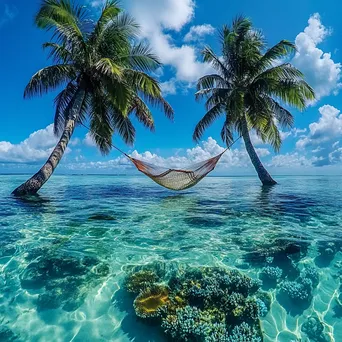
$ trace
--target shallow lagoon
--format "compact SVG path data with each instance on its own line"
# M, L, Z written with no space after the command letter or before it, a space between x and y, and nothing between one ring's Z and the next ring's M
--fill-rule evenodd
M236 268L253 278L264 279L263 290L270 292L272 299L271 308L261 323L265 341L342 341L342 299L340 293L342 270L342 177L278 177L280 185L270 189L262 189L255 177L245 178L208 177L196 187L181 193L176 193L160 188L144 177L79 176L56 176L47 185L36 200L17 200L8 195L26 176L0 176L0 268L0 341L165 341L165 335L156 327L152 327L137 319L133 311L132 302L122 287L124 278L132 268L153 263L166 268L185 268L191 266L214 266ZM311 297L303 302L289 301L283 290L285 281L298 281L300 273L308 267L314 267L318 272L318 283L313 287ZM280 268L282 275L275 283L264 278L261 270L268 265ZM308 329L319 321L319 329Z

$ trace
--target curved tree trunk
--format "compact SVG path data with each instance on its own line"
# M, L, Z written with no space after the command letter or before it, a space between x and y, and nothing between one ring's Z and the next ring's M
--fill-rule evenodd
M59 141L51 154L46 162L43 166L37 173L24 183L13 191L12 194L16 196L20 196L36 194L40 189L48 180L51 176L62 158L65 151L72 135L75 127L75 120L70 118L67 122L63 133Z
M243 124L243 132L242 136L244 140L246 149L249 156L253 165L255 168L259 177L259 178L263 185L274 185L278 183L270 176L270 175L261 162L257 154L251 141L248 129L247 123L246 120Z

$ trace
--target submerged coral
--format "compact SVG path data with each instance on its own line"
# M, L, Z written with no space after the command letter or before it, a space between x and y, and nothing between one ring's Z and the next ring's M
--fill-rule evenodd
M304 279L306 278L311 280L312 282L312 286L316 288L319 282L319 274L318 269L312 266L308 266L302 271L301 276L301 278Z
M142 270L129 274L125 282L127 292L139 293L134 302L134 306L137 316L144 319L157 318L166 335L173 340L182 341L218 341L227 342L238 341L257 342L262 340L259 322L259 317L266 315L268 310L264 301L258 297L261 281L253 279L235 270L227 270L215 267L204 267L200 268L191 268L184 271L174 272L170 279L158 278L152 271ZM160 285L167 282L168 286Z
M234 327L231 334L228 337L227 342L262 342L262 338L259 336L258 332L255 328L250 326L246 323L242 323L241 325Z
M225 335L225 325L219 312L206 310L202 311L196 307L187 306L183 308L177 309L175 314L169 315L162 321L162 327L167 335L169 335L172 339L182 341L206 341L206 338L215 334L218 342L220 339L220 335Z
M137 294L138 293L143 289L148 287L157 282L159 278L158 277L155 272L148 270L143 270L133 273L131 273L126 279L125 283L125 287L128 292Z
M141 291L134 301L134 308L137 316L143 318L147 318L158 317L161 313L160 309L166 305L170 304L169 292L168 288L164 286L152 285L151 287Z
M60 306L67 311L72 311L78 308L83 303L87 289L91 288L97 285L102 277L108 276L109 268L107 264L100 262L97 258L91 257L85 257L81 259L63 255L59 255L52 253L41 254L39 259L30 263L21 275L20 279L22 288L27 289L44 289L44 292L40 293L37 300L37 307L38 311L60 308Z
M282 284L280 289L282 293L287 294L290 299L295 300L308 301L311 297L312 287L312 283L311 279L303 278L301 282L293 281L286 281Z
M316 315L311 315L305 322L302 326L301 329L310 339L310 341L315 342L328 342L330 339L327 338L324 333L324 325Z
M282 275L283 271L279 267L265 266L261 271L261 275L262 279L264 279L272 281L276 281L280 279Z

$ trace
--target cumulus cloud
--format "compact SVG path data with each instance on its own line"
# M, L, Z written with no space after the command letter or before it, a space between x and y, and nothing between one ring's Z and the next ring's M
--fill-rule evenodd
M0 161L3 162L30 163L39 161L48 158L53 148L57 144L58 140L53 133L53 125L51 124L45 128L34 132L26 139L18 144L13 144L7 141L0 141Z
M85 138L83 140L83 144L84 144L89 147L96 147L96 144L90 133L88 133L90 132L86 133Z
M167 81L160 83L160 85L162 92L164 96L171 95L172 95L176 94L177 90L177 80L174 78L173 78L168 81Z
M325 40L332 32L324 26L321 21L320 15L317 13L309 17L308 24L304 31L298 34L295 40L297 51L292 61L293 64L303 72L308 82L314 88L318 100L333 93L337 94L341 86L340 80L341 76L341 63L335 63L330 54L332 53L324 52L316 46Z
M202 25L198 25L192 26L187 34L185 35L184 40L186 42L196 41L200 41L204 36L208 35L212 35L215 31L214 27L212 25L208 24L204 24Z
M191 0L126 0L125 4L128 10L136 19L141 26L143 36L150 41L152 47L155 52L160 58L163 64L170 66L174 69L177 81L184 82L194 82L199 78L211 70L209 65L200 61L195 47L185 44L177 44L170 33L175 32L179 32L186 24L190 23L194 16L195 6L195 1Z
M297 152L293 152L295 153L289 153L277 155L273 157L271 161L268 165L270 167L282 168L284 167L288 168L307 167L312 166L312 159L308 158L303 155L302 155Z
M336 157L339 149L339 139L342 135L342 115L338 109L330 105L325 105L319 108L320 117L317 122L314 122L309 125L309 131L307 135L301 137L296 144L297 149L302 150L309 150L317 156L317 159L314 163L315 166L322 166L336 163L340 159Z

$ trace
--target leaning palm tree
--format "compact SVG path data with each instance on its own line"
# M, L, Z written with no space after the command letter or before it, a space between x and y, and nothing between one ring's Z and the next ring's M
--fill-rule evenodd
M249 19L242 17L237 17L230 27L224 26L220 34L221 56L217 56L209 46L203 50L204 61L210 63L215 71L215 73L200 78L197 85L196 100L206 99L206 113L196 126L193 136L195 141L199 141L203 135L204 131L218 118L224 116L225 120L221 133L222 140L229 146L233 141L234 132L243 137L246 149L262 183L266 185L276 184L261 162L251 141L249 131L253 129L263 142L271 143L275 151L279 151L282 141L278 127L289 128L293 126L294 118L286 106L291 106L304 111L308 102L314 99L314 90L303 80L303 74L289 63L278 64L295 51L295 45L288 41L283 40L266 51L264 39L260 32L252 28L252 24Z
M147 74L161 65L146 44L137 42L138 27L134 20L122 12L115 1L107 1L97 21L92 21L85 6L71 3L70 0L44 0L35 18L35 22L38 27L52 32L52 42L45 43L42 47L49 49L54 65L44 68L33 75L24 92L25 98L44 94L63 85L63 89L55 99L55 110L54 131L60 139L47 161L35 175L15 190L13 194L18 195L35 194L51 176L63 156L76 125L83 124L88 120L91 135L102 153L107 154L111 150L112 135L117 132L127 144L132 144L135 137L135 130L130 119L132 115L149 129L154 130L154 121L147 104L160 107L169 118L173 118L173 111L169 104L163 99L158 81Z

